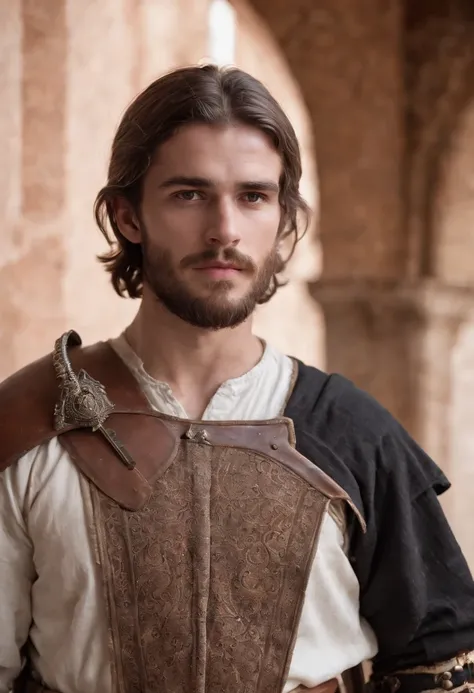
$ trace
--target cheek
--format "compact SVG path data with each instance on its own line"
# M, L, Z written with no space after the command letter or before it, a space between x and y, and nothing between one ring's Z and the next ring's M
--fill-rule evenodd
M176 205L154 203L143 209L142 215L149 235L158 243L164 246L176 248L187 247L195 242L199 237L201 228L204 224L203 215L189 208L181 208Z
M242 236L246 240L245 244L259 256L265 256L276 245L280 219L280 211L268 211L261 214L255 214L255 218L247 219L244 223L244 228Z

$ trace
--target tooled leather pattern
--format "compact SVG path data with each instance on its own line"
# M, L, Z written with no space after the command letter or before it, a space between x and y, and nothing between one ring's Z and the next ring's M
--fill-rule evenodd
M153 492L145 507L133 513L124 509L92 485L102 567L104 571L113 648L114 692L140 693L146 690L174 693L190 690L201 693L272 693L283 690L306 585L327 500L318 490L276 461L255 452L182 441L176 459L154 483Z

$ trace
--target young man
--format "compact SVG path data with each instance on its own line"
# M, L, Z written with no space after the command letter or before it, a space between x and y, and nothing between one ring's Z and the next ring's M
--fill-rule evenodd
M113 142L108 182L96 200L96 218L112 249L102 258L118 294L142 299L136 318L119 338L83 349L73 331L58 339L53 353L11 377L0 388L0 691L79 693L273 693L312 689L333 692L342 673L368 659L373 661L373 684L378 692L466 691L472 678L474 639L474 585L467 566L437 501L437 495L448 488L446 477L382 407L339 375L328 376L282 355L252 334L252 312L277 291L286 245L295 246L308 210L299 194L300 154L294 131L278 104L261 84L243 72L209 67L181 69L154 82L128 107Z

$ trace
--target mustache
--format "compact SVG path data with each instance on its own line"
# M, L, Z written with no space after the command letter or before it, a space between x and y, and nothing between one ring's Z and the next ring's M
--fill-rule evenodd
M202 252L186 256L180 263L181 268L187 268L202 263L206 263L214 261L234 264L241 270L254 272L258 269L250 257L243 254L234 248L226 248L220 251L211 248Z

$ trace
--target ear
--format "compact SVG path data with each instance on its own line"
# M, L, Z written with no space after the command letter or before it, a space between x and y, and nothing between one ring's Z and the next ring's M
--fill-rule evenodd
M140 225L138 218L130 202L126 199L122 197L116 197L113 202L113 206L115 219L120 232L126 239L133 243L139 244L142 240L142 237Z

